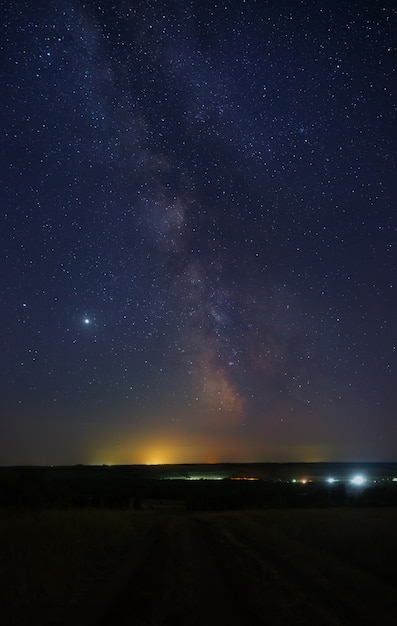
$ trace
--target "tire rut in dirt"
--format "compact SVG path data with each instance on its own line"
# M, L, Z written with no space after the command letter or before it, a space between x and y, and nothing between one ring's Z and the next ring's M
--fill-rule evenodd
M328 613L321 605L312 602L312 598L300 584L299 579L294 577L271 558L258 552L258 544L251 545L248 537L241 533L240 523L227 516L220 523L216 518L203 520L203 528L207 535L207 539L219 567L222 571L231 593L238 604L240 613L246 615L246 623L257 623L272 626L288 626L292 623L296 626L329 626L346 624Z
M241 624L258 623L262 625L268 625L282 624L279 620L279 605L272 602L270 595L264 594L257 583L264 574L258 570L257 563L248 558L246 553L239 547L231 543L215 526L209 519L199 519L198 523L205 537L206 543L226 588L231 602Z
M138 626L157 624L157 612L160 596L164 585L165 575L164 566L167 550L167 540L164 527L159 527L152 541L146 549L146 555L141 565L125 582L119 593L113 598L111 603L96 624L100 626L111 626L118 624L125 626L131 624Z
M255 515L246 514L235 527L236 534L242 542L263 561L271 563L280 574L280 578L296 597L297 603L296 608L304 611L306 605L314 615L318 614L318 619L325 619L327 623L349 626L370 626L381 622L383 626L395 625L396 605L393 599L393 592L374 576L370 576L368 572L364 572L350 563L339 560L330 552L325 553L296 539L280 534L282 549L278 549L269 538L267 529L261 525Z
M296 625L326 625L351 626L357 624L368 626L379 622L374 618L381 613L384 617L383 624L393 624L385 607L389 605L386 592L384 594L384 606L371 602L370 595L371 591L368 587L368 598L364 597L354 580L350 580L349 595L336 577L342 565L338 566L334 573L324 571L319 560L320 554L314 561L306 549L285 539L280 548L273 545L266 530L245 516L232 514L203 518L201 523L219 567L223 571L231 589L240 599L249 621L256 620L263 624L288 626L292 623Z
M168 618L160 624L180 624L184 626L217 626L226 622L230 626L246 626L246 618L240 614L230 594L222 574L217 568L200 525L195 519L181 518L173 521L168 528L170 550L168 567L169 577L166 595L169 601L172 597L172 605L169 604Z
M119 593L113 597L111 603L96 622L94 626L111 626L115 624L141 626L218 626L223 623L233 626L246 626L245 616L240 615L221 573L219 572L208 549L206 540L199 525L194 520L181 516L164 516L153 540L147 547L145 556L140 566L125 582Z

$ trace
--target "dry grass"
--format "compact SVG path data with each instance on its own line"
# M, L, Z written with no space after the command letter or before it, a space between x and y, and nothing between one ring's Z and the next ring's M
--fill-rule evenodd
M273 624L300 624L395 624L397 575L395 568L397 509L345 509L287 510L199 513L156 511L121 511L87 510L0 512L0 604L4 626L52 625L102 623L100 619L85 619L115 586L121 594L114 594L111 606L116 606L155 625L162 623L164 612L188 624L217 624L225 612L229 611L229 623L244 623L266 613ZM136 569L134 576L121 576L125 564ZM99 605L98 616L105 614Z
M267 614L272 625L350 625L368 626L377 623L387 626L397 624L397 576L395 565L397 543L395 534L397 509L346 509L278 510L231 512L215 512L198 516L209 537L227 578L232 597L236 598L240 592L245 598L243 603L252 614L252 622L256 615Z
M344 562L370 572L381 580L394 581L397 585L397 571L395 565L395 560L397 553L397 508L342 508L340 509L324 509L284 511L270 511L253 515L255 521L266 527L273 536L275 542L283 542L285 537L293 539L306 546L339 559Z
M144 532L144 518L127 511L72 510L68 511L28 511L21 513L0 513L0 520L0 605L2 609L2 623L6 626L21 626L34 623L55 624L67 612L79 607L91 593L107 581L120 564L131 555L135 544Z

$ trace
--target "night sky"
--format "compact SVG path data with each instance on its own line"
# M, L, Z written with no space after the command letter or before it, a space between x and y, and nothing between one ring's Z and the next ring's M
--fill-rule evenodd
M0 304L1 317L0 464L142 463L250 461L397 461L397 368L396 55L397 27L394 1L229 1L37 0L0 2L1 145Z

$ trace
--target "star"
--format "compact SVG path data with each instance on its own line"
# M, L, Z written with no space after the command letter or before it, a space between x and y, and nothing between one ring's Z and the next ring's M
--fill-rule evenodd
M0 464L87 462L108 454L109 441L123 450L114 460L143 463L142 448L147 440L156 452L177 439L188 463L210 458L257 461L397 459L395 371L397 367L396 331L394 138L395 112L392 94L393 2L356 3L354 17L349 3L327 3L326 11L313 11L310 2L288 3L287 15L271 0L263 11L253 0L224 2L213 11L192 0L185 11L173 11L174 3L162 3L162 13L154 15L150 3L140 3L137 12L102 10L105 2L42 3L40 11L25 13L15 1L0 25L3 58L1 136L7 156L0 217L2 354L5 364L0 381L0 424L12 444L0 447ZM59 437L51 422L58 423L66 437Z

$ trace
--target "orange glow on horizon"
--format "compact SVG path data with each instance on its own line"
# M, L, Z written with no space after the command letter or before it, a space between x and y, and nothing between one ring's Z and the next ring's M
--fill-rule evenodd
M209 416L193 417L189 425L191 432L183 431L181 426L171 425L167 431L159 427L155 436L149 431L145 433L124 432L111 437L109 433L102 445L95 445L85 462L89 464L126 465L132 464L143 465L171 465L195 463L201 464L271 462L312 462L320 457L323 462L327 456L320 447L303 445L293 448L276 439L262 436L258 433L254 436L248 436L248 433L237 425L230 424L228 428L218 422L218 416L215 417L215 423L211 429L209 425ZM149 427L153 430L153 419Z

